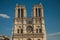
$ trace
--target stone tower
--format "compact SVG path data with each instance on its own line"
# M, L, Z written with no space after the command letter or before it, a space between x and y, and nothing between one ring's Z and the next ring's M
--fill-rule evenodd
M34 5L32 9L33 9L32 12L32 17L31 18L27 18L26 16L27 14L26 13L26 9L24 5L18 5L17 3L15 10L14 24L13 33L13 38L11 39L16 40L46 40L46 34L44 21L43 8L42 4L40 3L41 4Z

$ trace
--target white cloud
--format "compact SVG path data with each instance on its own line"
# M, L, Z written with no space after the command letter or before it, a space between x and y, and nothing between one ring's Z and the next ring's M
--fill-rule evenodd
M60 35L60 32L56 32L58 33L47 34L47 36L53 36Z
M56 32L56 33L47 34L47 40L60 40L60 32Z
M0 18L1 17L9 19L11 17L6 14L0 14Z

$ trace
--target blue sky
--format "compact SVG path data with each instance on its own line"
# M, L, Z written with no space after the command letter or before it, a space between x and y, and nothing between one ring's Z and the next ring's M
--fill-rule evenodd
M28 17L32 16L31 15L33 5L41 3L40 2L40 0L0 0L0 35L6 35L11 36L12 34L13 23L14 15L14 10L17 2L19 5L25 5L26 7ZM45 23L47 35L47 40L60 40L60 0L42 0L42 2L44 9L44 13Z

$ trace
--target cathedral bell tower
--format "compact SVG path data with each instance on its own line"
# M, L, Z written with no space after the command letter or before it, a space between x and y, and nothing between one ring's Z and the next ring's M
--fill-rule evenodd
M15 13L14 22L13 35L13 40L22 40L23 33L25 33L26 29L25 31L26 23L26 9L24 5L20 5L16 4Z
M43 7L41 3L40 4L34 5L32 9L33 9L32 12L32 17L31 18L27 18L26 16L27 14L26 13L26 9L24 5L18 5L17 3L15 10L15 15L14 22L13 35L13 40L46 40L46 34L45 27L44 20Z
M34 40L46 40L46 36L45 25L44 20L43 7L41 3L39 4L34 5L32 9L33 9L32 16L33 14L33 22L34 26L33 24L34 28L34 33L35 37L34 35Z

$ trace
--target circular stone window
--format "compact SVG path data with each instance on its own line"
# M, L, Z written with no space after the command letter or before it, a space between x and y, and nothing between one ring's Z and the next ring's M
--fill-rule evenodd
M33 27L31 26L27 26L26 30L27 30L28 33L33 32Z

